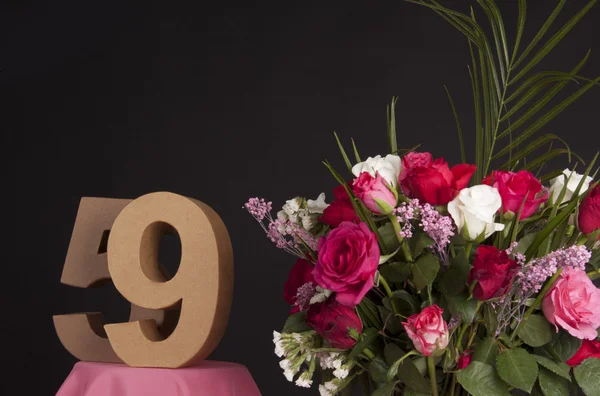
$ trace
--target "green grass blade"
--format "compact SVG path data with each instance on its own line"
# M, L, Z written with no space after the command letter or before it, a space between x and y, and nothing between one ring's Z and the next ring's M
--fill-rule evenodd
M534 56L525 67L524 66L508 84L511 85L518 81L523 76L549 53L579 21L595 4L598 0L592 0L582 9L568 22L557 32L548 41Z
M493 157L495 159L505 155L511 148L524 142L531 136L564 110L566 108L580 97L597 83L600 81L600 76L594 80L578 90L569 97L553 108L531 125L515 139L512 143L501 150Z
M586 55L574 69L560 82L548 91L516 121L512 125L513 130L520 127L539 111L559 93L568 83L573 75L574 75L582 68L589 58L590 52L588 51ZM507 129L498 135L498 140L506 136Z
M393 97L391 104L387 108L388 137L389 143L390 153L394 154L398 152L397 143L396 127L395 112L395 106L398 99Z
M562 170L555 170L543 175L540 179L543 185L544 184L548 182L556 177L557 177L564 173L563 172Z
M351 139L351 140L356 161L358 163L362 162L360 157L356 146L355 143L354 139Z
M508 70L509 60L509 54L505 28L504 29L504 24L501 12L493 0L486 0L491 11L494 16L500 36L502 47L502 52L504 56L505 63ZM498 55L501 57L501 54Z
M338 145L340 151L346 165L351 174L352 172L352 165L346 153L336 132L334 132L334 135Z
M518 13L517 32L515 42L513 50L513 54L511 60L509 64L510 65L514 64L520 44L524 30L526 19L526 12L527 8L526 4L526 0L518 0L519 15Z
M500 70L500 76L502 80L503 87L506 83L506 71L508 64L508 59L503 58L503 44L501 35L499 29L498 23L499 23L490 6L488 0L477 0L477 1L485 13L488 18L490 25L492 29L492 33L494 40L496 48L498 65Z
M556 7L548 18L530 43L518 59L513 65L513 68L516 68L525 59L537 44L541 40L552 24L562 9L567 0L560 0Z
M444 86L450 103L453 114L455 119L459 140L461 152L461 159L462 163L467 163L465 147L464 143L463 134L458 115L456 111L455 105L448 89L446 86Z
M511 159L500 166L499 169L509 169L513 167L515 163L525 158L533 152L548 143L554 140L561 140L559 137L553 134L547 134L536 139L530 143L523 149L513 154Z
M533 173L537 169L542 166L547 162L556 157L563 154L569 154L569 150L565 149L555 149L537 157L521 169L527 170Z

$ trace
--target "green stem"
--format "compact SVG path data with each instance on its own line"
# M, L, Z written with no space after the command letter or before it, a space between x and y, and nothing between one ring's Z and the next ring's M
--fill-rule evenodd
M456 344L460 351L462 351L462 340L465 333L469 326L465 323L464 322L459 333Z
M407 243L405 238L400 235L401 230L400 225L396 216L392 214L388 216L390 220L399 243L402 250L404 256L407 262L413 262L412 253L411 255L410 249Z
M385 279L380 272L380 276L379 279L380 283L384 288L386 292L386 293L390 299L393 310L396 315L398 311L396 304L396 302L392 297L392 291L389 285Z
M472 248L473 243L471 242L467 242L465 246L465 251L467 259L469 259L471 250Z
M457 383L457 379L456 374L452 374L452 380L450 388L450 396L454 396L455 395L455 391Z
M373 360L375 358L375 354L368 348L365 348L362 352L370 359L368 360Z
M431 386L432 394L434 396L438 396L437 382L435 368L435 361L434 357L428 355L427 360L429 373Z
M444 379L443 387L442 391L442 395L446 395L447 393L448 388L450 380L450 376L452 375L446 375Z
M542 301L542 300L557 280L563 270L560 267L557 271L550 279L543 288L533 303L525 313L521 321L517 326L511 336L510 340L512 342L522 326L527 320L531 314L532 314Z
M592 271L587 273L588 276L592 281L597 279L600 278L600 269L598 270Z

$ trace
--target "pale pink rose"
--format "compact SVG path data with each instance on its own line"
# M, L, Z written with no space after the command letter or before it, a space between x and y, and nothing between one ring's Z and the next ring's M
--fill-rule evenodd
M553 286L543 300L542 308L546 319L556 327L558 332L558 325L576 338L594 340L598 337L597 330L600 326L600 289L596 288L584 271L565 268Z
M412 341L416 350L425 356L435 355L446 348L449 342L449 336L447 324L442 317L443 309L436 305L432 305L424 309L418 314L410 316L407 321L402 323L408 335Z
M396 206L397 202L397 198L391 190L389 185L381 175L377 172L375 177L371 176L368 172L363 172L353 181L352 189L357 198L361 200L370 211L379 214L389 214ZM377 200L388 205L388 208L380 208L375 200ZM381 209L382 209L387 213L382 213Z

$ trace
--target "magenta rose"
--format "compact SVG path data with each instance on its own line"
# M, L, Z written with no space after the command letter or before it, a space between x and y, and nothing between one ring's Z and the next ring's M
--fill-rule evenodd
M323 303L312 304L308 311L306 319L308 324L329 343L332 347L340 349L346 350L354 346L357 341L348 335L350 329L356 330L359 334L362 333L363 327L362 322L353 309L340 304L336 301L331 299Z
M343 221L350 221L355 223L359 223L360 219L356 213L348 195L348 194L343 185L340 185L333 190L335 200L324 210L323 214L318 220L332 227L338 227Z
M312 273L314 266L309 262L303 259L298 259L290 271L288 278L284 286L284 298L288 304L294 306L291 313L299 312L300 307L296 305L296 300L298 289L308 283L314 283L314 279Z
M358 224L350 222L343 222L326 236L319 240L318 249L318 259L313 272L314 278L318 285L326 289L336 292L336 300L343 305L353 307L359 303L365 295L374 285L374 276L378 268L380 253L376 236L365 223Z
M438 305L433 305L425 308L418 314L413 315L407 318L407 321L402 323L409 337L412 341L416 350L425 356L436 355L447 347L449 340L449 334L447 325L442 316L443 311Z
M368 172L363 172L353 181L352 189L357 198L361 200L369 210L378 214L389 214L396 207L397 201L397 197L391 190L387 183L379 173L376 173L376 177L371 176ZM378 206L376 200L382 201L389 206L390 210L383 213Z
M402 162L403 168L399 176L399 184L403 192L407 197L419 199L420 201L434 205L446 205L456 197L460 191L467 186L476 169L475 165L464 164L456 165L450 169L447 162L441 157L433 161L430 153L411 153L404 157Z
M577 366L587 359L592 358L600 358L600 341L592 341L585 339L579 349L566 363L571 366Z
M516 214L523 207L520 218L520 220L526 219L535 213L540 205L548 200L549 196L549 192L543 187L541 183L533 174L525 170L517 172L501 171L495 171L483 180L482 184L489 185L497 189L502 199L502 213L511 212Z
M494 246L480 245L476 252L473 265L468 277L468 283L477 282L473 290L473 296L480 301L484 301L503 296L509 289L517 272L519 267L516 261L510 258L504 250L500 251Z
M555 325L556 329L560 326L575 338L593 340L598 336L597 330L600 326L600 289L596 288L590 279L584 271L569 268L565 268L543 300L542 306L545 317L550 323Z
M581 204L579 210L578 222L579 228L583 234L588 235L592 234L600 229L600 185L597 185L594 189L590 191ZM598 235L598 239L600 240L600 235Z

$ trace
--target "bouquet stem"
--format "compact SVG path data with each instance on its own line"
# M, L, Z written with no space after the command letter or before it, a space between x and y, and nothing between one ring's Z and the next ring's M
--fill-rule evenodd
M432 395L434 396L438 396L437 381L435 369L435 358L431 356L428 356L427 359L429 373L431 385Z

